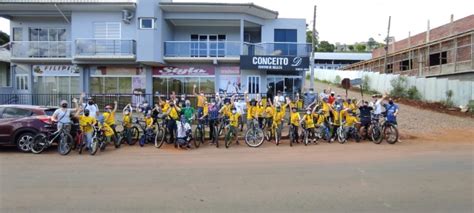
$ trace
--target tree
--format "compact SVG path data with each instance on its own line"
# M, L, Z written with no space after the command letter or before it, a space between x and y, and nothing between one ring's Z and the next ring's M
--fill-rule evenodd
M334 52L335 48L335 45L330 43L327 41L321 41L318 47L317 51L320 52Z
M312 31L306 31L306 42L308 43L312 43ZM316 37L315 40L314 47L313 47L316 52L317 49L318 40Z
M353 45L349 45L348 48L350 51L354 51L354 46Z
M366 50L366 45L362 44L356 44L355 47L356 51L359 52L365 52Z
M2 31L0 31L0 46L5 44L9 42L10 40L9 35Z
M375 40L375 39L371 37L367 42L367 46L369 49L370 50L377 48L378 44Z

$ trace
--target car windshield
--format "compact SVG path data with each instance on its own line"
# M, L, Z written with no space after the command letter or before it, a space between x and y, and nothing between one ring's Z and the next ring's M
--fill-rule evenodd
M45 114L45 115L50 116L52 116L56 109L52 108L50 109L48 109L44 110Z

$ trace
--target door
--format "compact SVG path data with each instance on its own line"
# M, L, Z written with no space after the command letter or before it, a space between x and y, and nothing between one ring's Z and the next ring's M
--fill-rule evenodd
M248 94L259 94L260 92L260 76L248 76L247 79L247 88Z

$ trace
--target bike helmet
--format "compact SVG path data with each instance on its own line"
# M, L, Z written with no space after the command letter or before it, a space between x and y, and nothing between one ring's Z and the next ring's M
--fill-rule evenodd
M105 109L112 109L112 106L111 105L107 105L106 104Z

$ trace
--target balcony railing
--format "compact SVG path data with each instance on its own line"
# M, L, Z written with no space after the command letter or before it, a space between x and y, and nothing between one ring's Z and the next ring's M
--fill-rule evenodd
M126 40L104 39L77 39L75 42L75 57L80 56L79 57L83 56L87 57L92 56L104 56L108 57L119 56L117 57L124 56L136 56L136 42L133 40Z
M213 57L239 57L240 55L241 42L235 41L165 41L165 47L164 56L167 57Z
M304 43L284 42L277 42L273 43L244 43L244 55L274 55L291 56L295 56L306 57L310 56L311 50L311 44Z
M18 58L28 59L41 58L71 58L71 41L11 41L11 56L13 59Z

